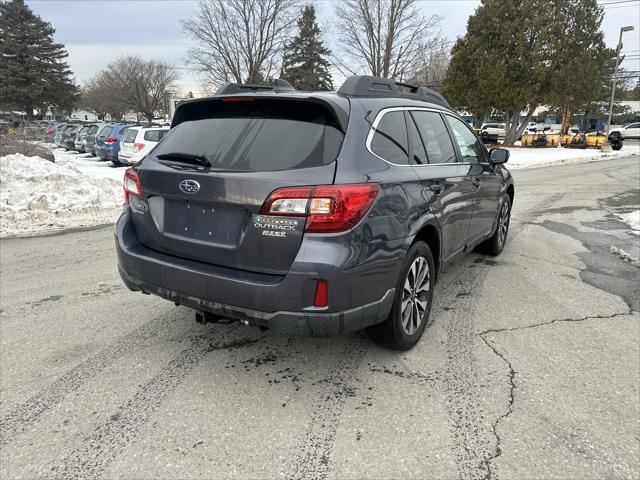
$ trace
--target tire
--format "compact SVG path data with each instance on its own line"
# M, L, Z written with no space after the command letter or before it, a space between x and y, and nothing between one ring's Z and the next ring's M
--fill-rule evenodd
M611 147L612 149L617 151L621 149L622 147L623 146L621 141L619 142L613 142L611 143Z
M435 281L435 270L433 257L430 248L426 243L419 241L412 245L407 253L400 277L396 286L396 292L394 302L388 318L381 323L371 326L366 329L368 335L374 342L383 347L399 351L405 351L410 349L418 343L428 323L433 297L433 292ZM405 315L403 317L403 303Z
M499 255L503 250L506 243L510 221L511 205L511 200L508 194L505 194L498 215L498 219L495 231L491 237L479 245L477 250L482 253L494 256Z

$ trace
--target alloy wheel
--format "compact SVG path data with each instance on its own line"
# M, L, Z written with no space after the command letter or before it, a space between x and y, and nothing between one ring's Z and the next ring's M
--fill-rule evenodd
M402 325L404 332L408 335L413 335L419 328L424 319L428 303L430 286L430 274L428 261L425 257L419 256L412 263L407 275L403 288L401 307L401 313Z
M509 223L509 208L507 203L504 201L501 210L499 219L498 232L498 245L502 246L506 239Z

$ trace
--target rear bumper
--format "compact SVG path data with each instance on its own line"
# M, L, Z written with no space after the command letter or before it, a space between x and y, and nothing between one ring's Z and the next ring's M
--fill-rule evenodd
M138 241L128 208L117 222L115 230L119 272L125 284L130 290L150 293L174 302L200 310L247 322L252 325L268 327L275 332L290 335L326 336L355 331L380 322L387 318L391 310L395 292L393 276L385 271L376 281L379 288L371 301L338 311L325 311L311 307L291 309L286 307L297 304L304 305L302 298L311 296L317 275L313 273L299 273L282 276L258 274L218 267L164 254L147 248ZM351 280L334 276L329 285L341 285Z

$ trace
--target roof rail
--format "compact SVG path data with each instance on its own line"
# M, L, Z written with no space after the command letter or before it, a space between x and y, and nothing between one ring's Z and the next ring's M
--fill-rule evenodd
M215 96L262 91L273 91L277 92L282 91L295 91L295 88L287 81L279 79L275 79L272 85L253 85L233 83L228 83L219 87L215 94Z
M409 98L434 103L445 107L451 110L451 107L444 97L437 92L425 86L418 86L406 83L399 82L389 79L371 76L352 76L347 78L338 91L339 94L351 96L366 97L396 97Z

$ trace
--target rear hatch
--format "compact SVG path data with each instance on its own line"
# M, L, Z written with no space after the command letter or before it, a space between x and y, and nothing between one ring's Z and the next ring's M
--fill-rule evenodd
M109 137L112 133L114 127L110 125L106 125L98 134L95 139L95 143L97 147L103 147L105 146L104 139Z
M342 144L344 126L337 121L331 106L302 98L263 98L258 95L245 97L226 97L210 99L182 106L178 123L137 168L145 203L131 214L139 240L150 248L177 256L235 269L282 275L288 271L299 249L304 232L305 218L279 217L259 214L261 207L271 192L282 187L333 183L337 158ZM349 115L347 102L342 111L343 116Z
M121 139L120 144L120 156L126 158L130 157L136 153L134 145L138 132L138 128L128 128L125 132Z

